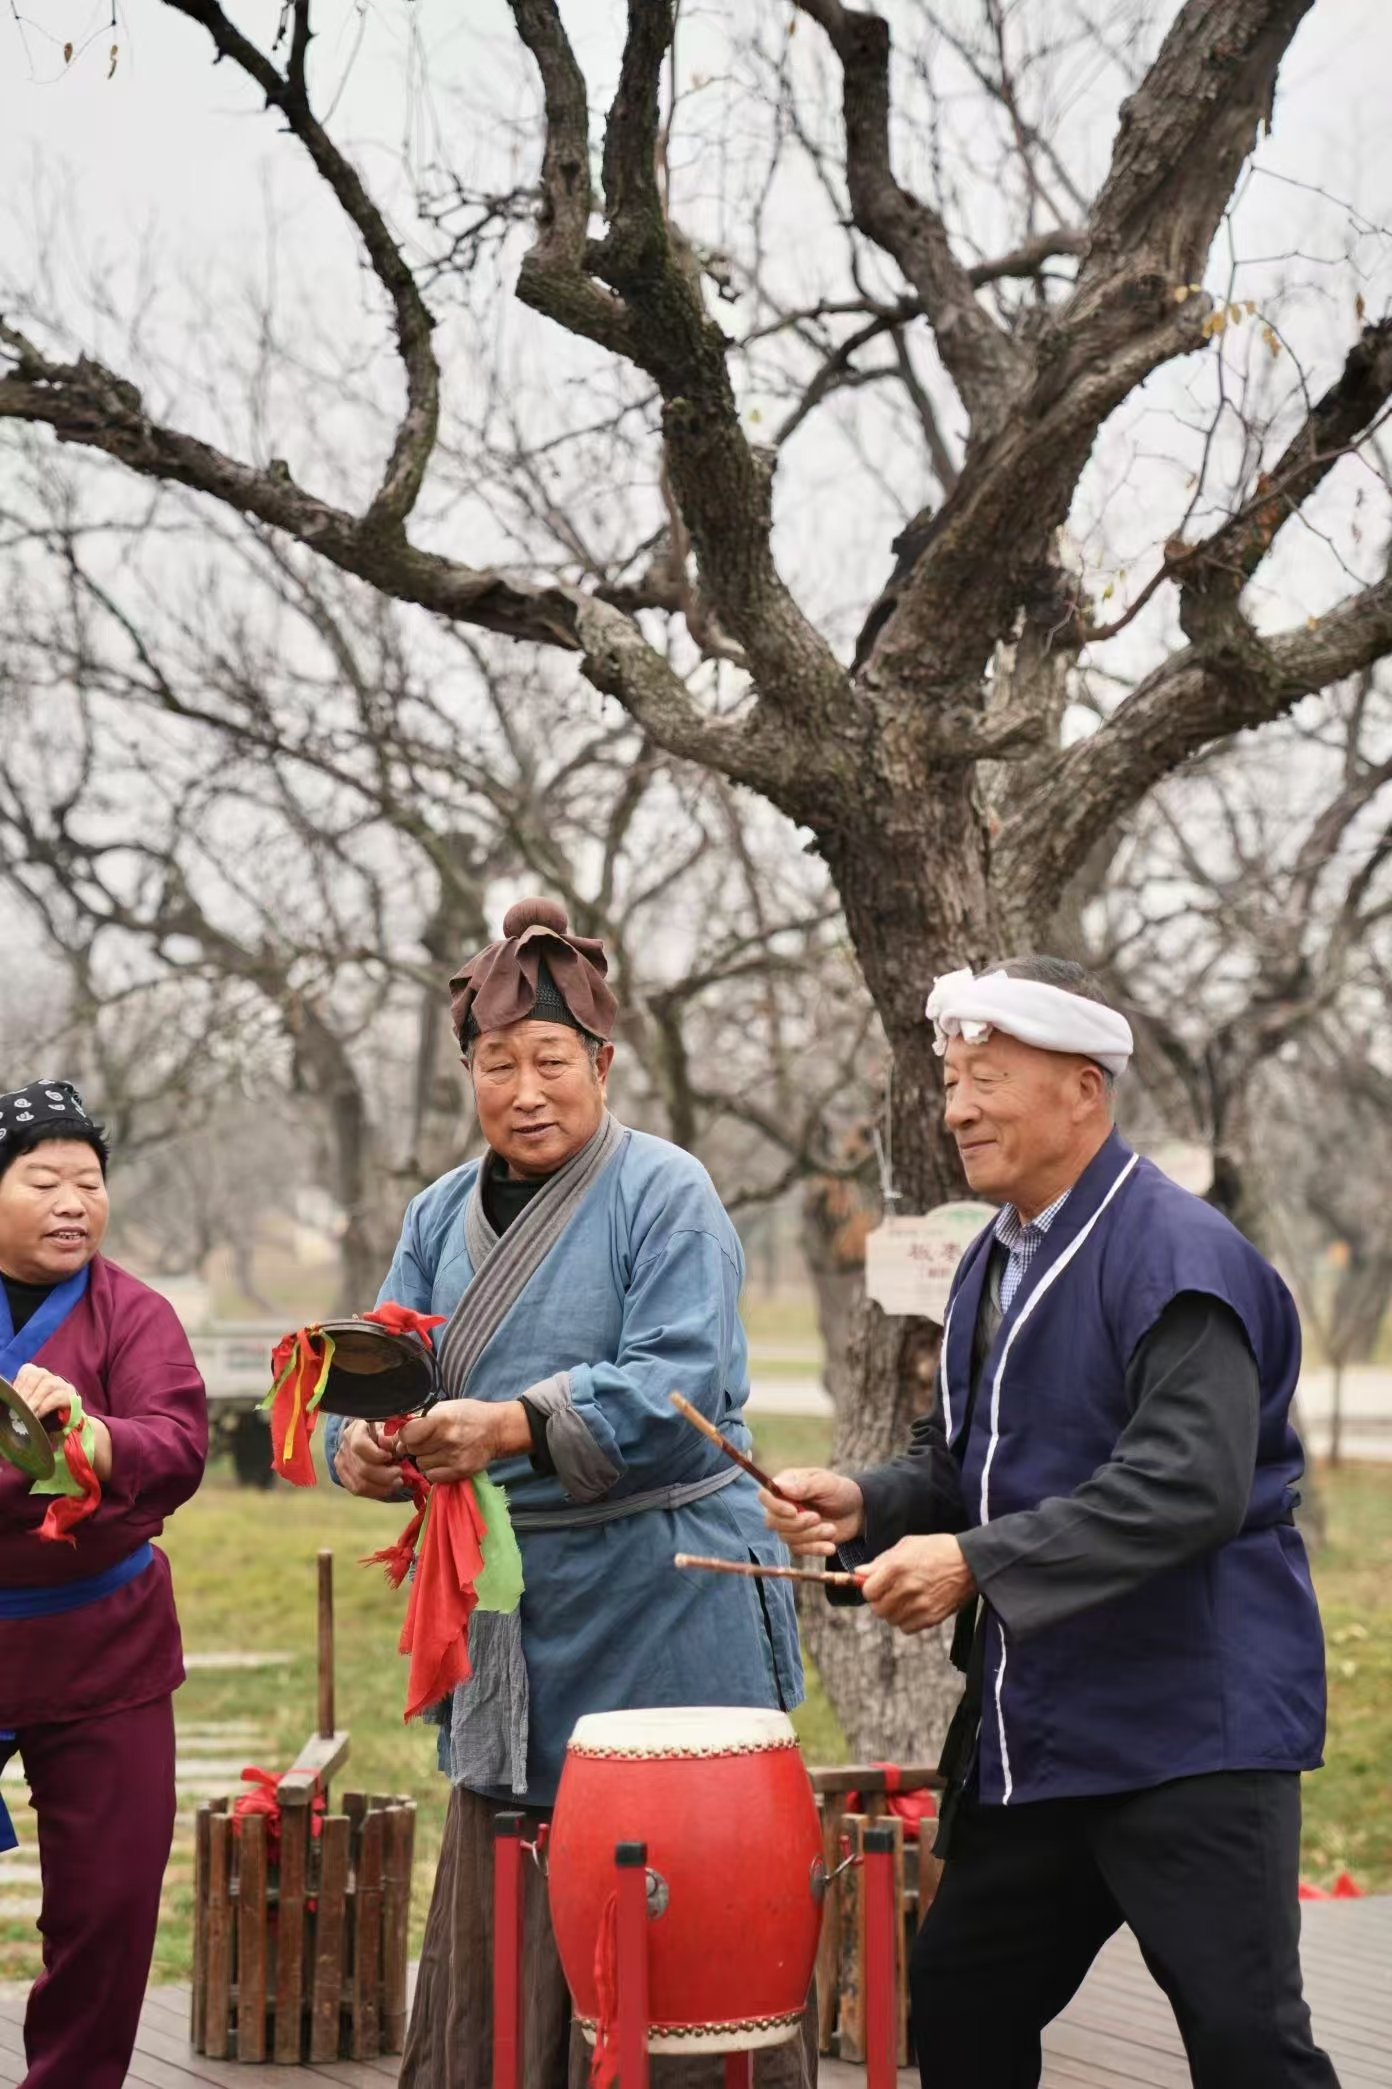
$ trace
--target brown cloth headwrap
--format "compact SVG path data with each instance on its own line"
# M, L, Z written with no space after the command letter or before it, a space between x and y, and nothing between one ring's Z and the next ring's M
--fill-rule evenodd
M514 903L503 920L503 937L470 959L450 981L452 1023L462 1046L472 1033L494 1031L534 1015L543 964L577 1027L603 1041L611 1038L618 1005L605 982L607 960L601 940L570 936L566 911L557 901L534 896Z

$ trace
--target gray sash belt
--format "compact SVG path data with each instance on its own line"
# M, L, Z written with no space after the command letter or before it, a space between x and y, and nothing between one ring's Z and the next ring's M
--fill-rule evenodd
M654 1510L674 1510L711 1495L729 1485L739 1477L739 1468L729 1468L696 1482L643 1491L620 1499L545 1510L511 1512L513 1529L519 1533L588 1528Z

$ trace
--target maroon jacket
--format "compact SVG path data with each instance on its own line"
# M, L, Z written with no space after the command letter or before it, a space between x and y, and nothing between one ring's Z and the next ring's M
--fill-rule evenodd
M35 1534L52 1497L30 1495L28 1478L0 1459L0 1588L52 1585L99 1574L160 1533L165 1519L197 1490L204 1470L208 1439L205 1390L185 1334L168 1301L101 1255L93 1258L87 1291L41 1347L33 1361L74 1384L88 1410L104 1420L112 1438L112 1469L98 1511L75 1528L76 1545L40 1541ZM168 1561L158 1550L151 1568L111 1595L65 1614L22 1620L0 1618L0 1729L75 1719L132 1707L168 1693L183 1680L182 1653Z

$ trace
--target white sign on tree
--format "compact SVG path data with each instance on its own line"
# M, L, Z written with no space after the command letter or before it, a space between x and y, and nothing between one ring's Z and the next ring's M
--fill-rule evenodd
M926 1214L887 1217L866 1239L866 1287L868 1296L888 1313L926 1318L941 1324L945 1317L948 1295L958 1265L970 1241L996 1216L993 1206L964 1199L943 1205Z

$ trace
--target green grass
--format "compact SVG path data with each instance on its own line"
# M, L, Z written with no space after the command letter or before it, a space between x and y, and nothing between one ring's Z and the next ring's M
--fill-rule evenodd
M810 1291L781 1291L769 1294L746 1292L741 1302L741 1314L750 1343L766 1350L787 1342L797 1349L812 1347L820 1350L821 1340L813 1297Z
M314 1728L316 1717L316 1554L322 1546L335 1551L336 1672L337 1722L352 1732L352 1754L338 1788L383 1791L416 1798L418 1806L413 1952L418 1947L443 1821L444 1784L436 1772L434 1730L402 1723L406 1663L395 1652L406 1596L389 1588L380 1569L358 1566L358 1560L398 1536L409 1511L352 1499L327 1483L298 1494L281 1485L264 1492L236 1488L224 1471L214 1470L200 1493L171 1524L162 1541L171 1559L185 1646L191 1651L278 1651L292 1654L287 1667L230 1672L193 1671L176 1701L179 1721L198 1724L244 1718L264 1728L270 1738L261 1767L284 1769ZM175 1847L157 1950L155 1978L187 1978L192 1900L191 1867Z
M268 1769L284 1768L307 1736L315 1719L315 1555L325 1545L336 1555L338 1717L352 1732L352 1759L338 1786L413 1795L419 1808L412 1950L417 1952L442 1827L446 1788L435 1770L433 1733L401 1722L405 1668L395 1649L405 1598L357 1560L398 1532L405 1513L350 1499L326 1485L310 1493L241 1491L217 1470L166 1532L186 1645L191 1651L276 1651L291 1655L289 1666L233 1672L194 1671L176 1703L182 1725L246 1719L268 1735L257 1759ZM1346 1866L1369 1891L1392 1891L1392 1466L1364 1465L1326 1476L1331 1543L1315 1569L1329 1638L1331 1711L1327 1769L1306 1780L1305 1874L1326 1885ZM192 1880L188 1835L182 1831L169 1870L154 1977L169 1981L188 1977ZM830 1424L810 1418L768 1417L756 1426L756 1454L772 1469L826 1458ZM814 1673L796 1723L810 1761L844 1761L844 1743ZM27 1922L0 1924L0 1977L26 1978L38 1970L36 1939ZM19 1816L22 1839L31 1844L31 1816Z
M1392 1466L1367 1463L1324 1472L1330 1541L1314 1567L1328 1643L1330 1714L1325 1769L1305 1779L1305 1871L1314 1882L1327 1885L1346 1867L1368 1891L1392 1892Z

